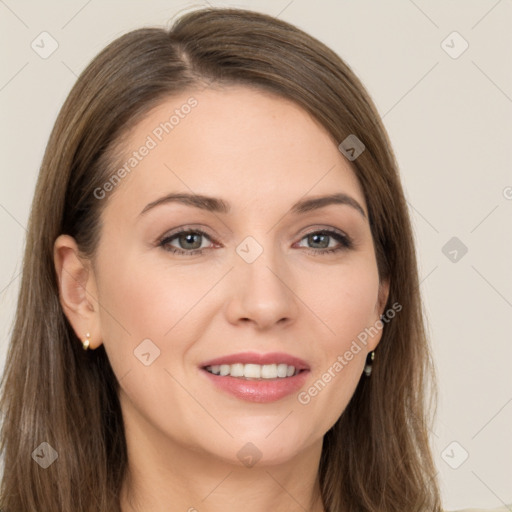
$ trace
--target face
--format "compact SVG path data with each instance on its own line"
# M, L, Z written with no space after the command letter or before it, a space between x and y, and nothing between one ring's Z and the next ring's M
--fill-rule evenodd
M239 464L241 449L258 451L262 463L274 464L289 460L319 441L343 412L362 375L367 353L378 344L380 333L361 343L361 334L378 320L384 305L363 191L350 165L325 130L301 108L282 98L244 86L188 92L167 100L134 127L125 142L127 166L118 181L108 197L97 191L98 201L106 201L102 216L103 224L94 267L100 336L120 385L120 398L125 421L169 444ZM310 203L310 207L293 207L296 203L338 194L338 202ZM214 200L171 199L172 194L208 196Z

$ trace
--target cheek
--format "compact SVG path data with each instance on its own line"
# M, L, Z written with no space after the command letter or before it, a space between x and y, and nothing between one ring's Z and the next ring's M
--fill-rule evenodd
M133 415L135 410L151 423L157 422L160 428L188 438L187 426L203 413L178 382L185 382L182 370L189 349L200 336L205 323L204 306L201 300L211 288L213 279L211 272L202 277L191 271L192 266L184 269L164 267L157 262L144 262L126 253L115 257L113 250L108 262L104 259L99 292L101 304L101 324L104 346L114 373L119 381L125 408ZM172 414L178 409L182 411L181 415Z
M369 349L370 327L374 326L379 314L376 310L379 281L376 265L370 259L366 263L333 269L327 273L317 275L315 282L317 286L308 292L304 291L313 311L318 312L322 335L316 338L315 369L307 385L297 398L300 406L309 417L314 419L318 431L325 433L338 419L350 400L361 378L366 378L362 373ZM378 341L381 331L372 331L372 342Z
M162 351L172 338L174 348L176 340L183 339L178 334L188 327L193 329L195 323L190 321L194 317L194 309L212 286L212 276L207 274L203 278L187 269L172 268L150 263L124 256L105 268L110 268L111 272L103 272L101 279L100 298L103 308L101 321L106 343L118 345L129 345L133 351L143 339L151 339Z
M311 304L311 308L316 314L319 320L323 325L323 341L324 347L329 352L342 350L350 344L351 340L367 327L378 319L377 305L379 286L379 278L375 261L370 258L357 257L350 264L328 267L316 271L315 278L303 283L301 294L305 298L304 302Z

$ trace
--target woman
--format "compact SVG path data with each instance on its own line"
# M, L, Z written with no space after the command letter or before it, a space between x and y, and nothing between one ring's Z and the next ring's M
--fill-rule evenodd
M183 16L170 30L145 28L123 35L100 53L80 76L58 116L41 167L30 220L17 314L2 385L4 471L0 505L5 512L37 510L94 511L232 510L241 503L247 512L269 509L324 511L438 511L442 508L429 444L425 398L432 369L423 323L411 226L391 144L370 97L349 67L326 46L291 25L262 14L234 9L204 9Z

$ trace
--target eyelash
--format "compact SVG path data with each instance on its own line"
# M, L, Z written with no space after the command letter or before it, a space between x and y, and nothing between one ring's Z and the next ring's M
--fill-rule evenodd
M353 242L348 236L336 231L325 229L327 230L318 230L307 233L300 239L302 240L308 236L321 234L331 237L338 241L341 245L334 248L317 249L307 248L307 252L315 256L335 253L339 251L353 249ZM189 250L190 251L168 246L170 242L180 235L185 234L198 234L204 236L213 242L216 243L207 233L199 229L185 229L172 234L164 236L157 244L165 250L174 254L177 254L190 256L203 253L206 248Z

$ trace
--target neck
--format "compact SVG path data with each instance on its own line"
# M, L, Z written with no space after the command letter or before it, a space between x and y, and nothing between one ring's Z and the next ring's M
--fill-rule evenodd
M129 466L127 476L123 484L120 503L122 512L167 512L172 511L195 512L224 512L242 504L244 512L259 512L263 510L279 512L324 512L321 498L318 471L322 442L315 443L289 461L279 464L247 467L218 457L167 441L164 449L164 439L150 439L139 435L131 437L127 431L127 442Z

